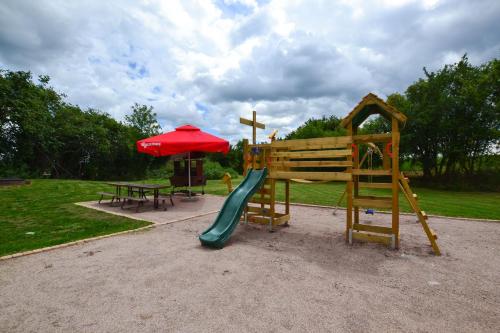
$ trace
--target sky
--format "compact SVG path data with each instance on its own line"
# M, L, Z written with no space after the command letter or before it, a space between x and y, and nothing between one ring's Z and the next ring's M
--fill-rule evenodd
M35 77L49 74L53 88L67 96L66 101L84 108L97 108L122 121L134 103L152 105L164 132L189 123L234 142L244 137L250 138L252 128L239 124L239 117L251 117L251 111L256 109L258 120L268 125L266 130L258 130L260 142L275 128L281 137L311 118L334 115L342 118L370 91L384 98L393 92L401 92L423 75L423 69L436 70L447 64L457 62L465 52L475 65L500 57L500 1L496 0L399 0L279 1L267 0L165 1L111 0L61 1L1 0L0 5L0 69L31 71Z

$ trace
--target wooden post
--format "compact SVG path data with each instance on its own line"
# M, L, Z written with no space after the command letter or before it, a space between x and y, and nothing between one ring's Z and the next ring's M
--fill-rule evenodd
M244 158L243 165L243 176L246 176L248 165L248 161L247 159L249 155L248 139L243 139L243 160Z
M285 180L285 212L287 215L290 214L290 182L287 178L287 180Z
M354 197L356 199L359 195L359 177L358 175L354 176L353 174ZM359 147L358 145L357 153L353 158L353 167L354 169L358 169L360 168L359 157ZM354 224L359 224L359 206L355 206L357 207L354 207ZM357 135L358 131L358 127L356 127L352 129L352 131L353 135Z
M349 242L353 239L350 236L350 232L352 232L352 219L353 197L353 184L352 180L347 181L346 188L347 197L346 222L346 241ZM347 127L348 134L352 139L353 131L352 122ZM352 173L352 167L347 167L346 173ZM352 150L352 144L348 144L346 148Z
M265 167L265 163L267 150L265 149L259 149L259 153L260 163L259 167L261 170ZM265 179L264 184L262 187L260 195L261 202L260 207L261 205L261 211L263 211L265 206L263 202L264 200L264 194L263 190L265 187L266 183L270 181L269 177L266 177L266 181Z
M388 170L390 169L390 165L391 161L389 155L387 154L385 146L384 145L383 152L383 169Z
M270 208L269 212L270 222L270 228L272 232L275 214L275 190L276 180L274 179L269 179L270 183L270 192L271 190L270 197Z
M252 111L253 118L252 120L253 124L252 129L252 142L255 146L256 142L256 128L255 124L257 123L256 118L256 110Z
M392 230L394 234L394 247L399 249L399 138L400 140L399 125L397 119L393 118L392 121Z
M246 125L251 126L252 128L252 144L255 145L256 143L256 128L266 129L265 128L265 124L264 124L257 122L256 117L256 111L252 111L252 120L247 119L243 118L240 117L240 123ZM254 155L252 155L252 168L254 168L255 170L256 164L256 159Z

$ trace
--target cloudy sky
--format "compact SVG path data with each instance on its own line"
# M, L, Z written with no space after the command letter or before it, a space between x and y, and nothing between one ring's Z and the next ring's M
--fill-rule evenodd
M121 121L134 102L153 105L165 132L183 123L191 123L233 141L251 135L250 128L239 125L239 116L250 116L252 109L256 109L260 120L269 126L260 138L273 129L279 129L282 136L309 118L333 115L344 116L367 92L373 92L384 98L391 93L401 91L421 76L424 65L431 70L456 61L466 52L475 65L500 56L500 0L432 0L414 1L410 0L272 1L245 0L187 1L166 0L162 1L62 1L1 0L0 5L0 68L14 70L31 70L34 75L45 74L51 76L53 87L67 95L67 101L85 107L99 108Z

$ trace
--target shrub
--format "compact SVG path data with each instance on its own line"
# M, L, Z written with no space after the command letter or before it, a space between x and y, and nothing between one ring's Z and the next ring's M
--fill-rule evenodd
M173 162L169 161L162 166L163 167L152 169L148 169L146 178L151 179L166 179L170 178L173 174Z
M204 173L207 178L207 179L211 180L216 179L221 180L224 175L227 171L231 176L233 178L237 178L238 174L234 169L230 168L224 168L217 162L206 159L204 161Z

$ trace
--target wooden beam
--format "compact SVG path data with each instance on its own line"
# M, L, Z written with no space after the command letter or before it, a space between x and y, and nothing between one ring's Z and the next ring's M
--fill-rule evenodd
M390 246L392 241L392 238L388 236L376 235L367 233L357 232L353 232L352 234L352 238L356 240L364 241L369 242L375 242L384 244L388 246Z
M281 157L293 159L319 158L332 158L350 156L352 155L352 150L348 149L340 149L336 150L325 150L311 151L289 152L272 152L270 156L274 158L277 157Z
M353 201L353 206L355 206L367 208L392 208L392 202L391 198L379 198L375 197L359 196L361 197L354 198Z
M248 119L242 118L240 116L240 123L245 125L252 126L253 126L253 121ZM265 129L265 124L258 122L256 122L255 127L263 129Z
M357 144L359 143L378 142L388 142L392 140L392 134L390 133L384 133L380 134L375 134L355 135L353 137L353 142Z
M248 141L248 139L243 139L243 160L244 158L243 165L243 176L246 176L247 170L251 165L251 161L247 160L250 155L250 151Z
M251 203L266 204L270 204L271 201L270 198L257 198L253 197L249 202Z
M390 176L391 174L391 170L381 170L361 169L353 169L352 171L353 175L363 175L382 176Z
M270 144L269 143L265 144L267 143L263 143L259 144L248 144L249 148L253 148L268 149L270 148Z
M354 230L372 232L378 233L391 235L393 232L391 228L382 226L367 225L361 224L354 224L353 227Z
M287 180L285 182L285 212L288 216L290 212L290 182L291 181Z
M353 186L352 175L351 179L347 181L345 193L347 194L346 217L346 230L345 232L346 242L349 242L349 234L352 230L353 208ZM346 125L348 137L350 137L351 141L346 143L346 148L352 150L352 142L353 129L352 122L350 122ZM348 167L347 172L352 174L352 167Z
M271 171L269 175L270 178L279 179L295 179L318 180L343 181L349 181L352 179L352 175L347 172L310 172L288 171Z
M392 169L391 167L392 175L392 228L396 236L395 243L395 247L399 249L399 179L400 175L399 166L399 141L400 137L399 130L399 123L397 118L392 118L392 159Z
M259 207L252 206L248 206L248 212L260 214L262 214L266 212L264 211L268 209L263 209Z
M273 167L343 167L352 166L352 161L327 161L329 160L313 161L308 160L306 161L278 161L272 163Z
M369 188L386 189L392 189L392 183L371 182L359 182L359 187L362 188Z
M286 222L290 220L290 216L289 214L285 214L281 215L282 214L275 214L279 216L273 219L273 224L281 224Z
M352 179L353 181L353 194L355 198L359 196L359 176L353 175ZM353 163L353 169L362 169L360 168L359 151L359 146L358 149L358 153L353 155L353 159L352 157ZM359 208L358 206L354 206L354 218L353 225L359 224L360 216L359 212ZM357 135L358 133L358 127L353 127L352 131L352 135L353 137ZM368 149L365 154L365 156L368 156Z
M352 138L349 136L343 136L339 137L332 137L318 138L306 139L284 140L280 140L272 142L271 144L273 148L287 148L296 149L294 148L300 146L329 145L336 145L341 144L346 145L352 143Z
M252 222L262 224L267 224L269 223L269 219L268 217L264 217L252 214L248 214L248 219Z
M251 113L253 114L252 127L252 143L255 144L257 143L256 138L256 128L257 123L256 116L256 112L255 110Z

